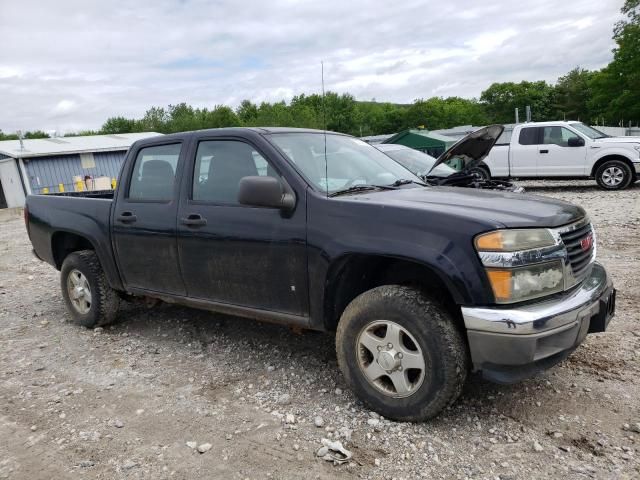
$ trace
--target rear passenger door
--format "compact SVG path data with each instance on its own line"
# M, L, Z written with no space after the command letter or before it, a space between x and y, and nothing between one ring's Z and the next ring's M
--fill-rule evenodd
M291 213L274 208L258 208L239 204L237 199L239 183L243 177L268 175L286 181L276 169L255 146L242 139L230 138L204 138L195 147L195 155L188 171L191 178L183 180L183 192L178 216L179 256L188 296L193 298L263 310L299 315L307 314L306 210L305 199L298 196L296 207Z
M141 289L177 295L185 295L185 289L178 263L176 220L178 204L178 186L186 149L186 142L173 140L169 143L160 145L140 146L135 154L135 161L126 167L130 171L123 171L121 175L128 181L120 187L112 210L112 238L118 266L126 288Z
M509 154L509 158L511 175L517 177L533 177L537 175L537 164L539 153L539 137L540 129L537 127L522 127L519 132L517 138L513 137Z

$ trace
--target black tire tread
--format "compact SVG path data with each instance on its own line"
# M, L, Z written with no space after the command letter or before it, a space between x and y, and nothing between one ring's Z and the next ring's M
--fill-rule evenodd
M597 183L599 187L605 190L621 190L625 189L630 186L634 179L634 173L627 163L621 160L607 160L600 165L597 169L595 174L595 178ZM609 187L604 184L601 180L601 174L603 170L610 166L617 166L621 168L625 171L625 180L619 186L615 187Z
M385 285L365 292L352 301L346 308L338 325L336 339L336 344L338 363L348 384L352 384L351 374L347 366L348 361L343 350L340 346L343 341L350 326L351 320L362 313L368 307L372 297L386 297L402 303L403 307L413 312L415 316L424 318L429 323L429 327L437 329L439 337L445 339L447 355L447 359L444 363L444 377L447 379L444 386L437 394L434 400L416 411L408 412L400 416L395 416L396 420L415 421L422 421L433 417L455 402L462 392L469 369L469 357L463 333L459 330L445 308L416 288L398 285ZM373 408L368 398L360 398L368 407Z
M75 315L73 311L71 312L77 322L88 328L93 328L107 324L111 322L116 318L120 303L120 298L117 292L110 287L95 251L91 250L84 250L71 253L66 257L61 271L65 272L65 265L77 259L82 266L86 267L93 278L88 279L91 284L92 279L95 287L92 292L92 310L87 319L80 319ZM66 278L61 279L63 291L65 290ZM93 311L94 306L97 308Z

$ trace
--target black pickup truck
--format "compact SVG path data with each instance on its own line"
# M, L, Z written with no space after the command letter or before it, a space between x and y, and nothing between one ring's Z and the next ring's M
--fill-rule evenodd
M142 297L308 329L336 332L337 360L347 383L365 403L388 418L419 421L433 416L457 399L469 372L478 371L495 382L514 382L561 361L582 342L587 333L604 331L614 312L615 291L605 269L596 262L595 233L582 207L531 195L463 188L426 186L416 176L372 146L347 135L289 128L232 128L174 134L135 142L127 155L113 199L109 193L90 198L59 195L28 196L25 220L35 254L61 271L62 294L73 320L89 328L114 320L121 300ZM494 144L495 135L478 133L468 145L471 153Z

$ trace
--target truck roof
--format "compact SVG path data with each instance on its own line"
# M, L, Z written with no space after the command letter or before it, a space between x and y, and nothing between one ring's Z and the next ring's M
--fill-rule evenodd
M550 126L565 125L569 125L577 123L581 123L582 122L570 120L572 121L556 121L534 122L529 122L516 124L515 123L514 128L520 126L520 127L525 126Z

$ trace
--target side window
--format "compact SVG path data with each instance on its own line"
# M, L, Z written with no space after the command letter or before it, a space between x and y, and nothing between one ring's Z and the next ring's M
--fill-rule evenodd
M279 176L267 161L250 145L240 141L224 140L213 140L199 142L196 155L193 182L192 200L233 205L238 205L237 197L240 179L247 176L270 176L279 178Z
M134 164L129 190L129 200L170 201L173 196L173 189L176 171L181 148L181 144L171 144L144 148L139 151Z
M534 145L538 144L538 135L539 127L530 127L526 128L522 128L520 132L519 139L519 145Z
M558 126L551 126L549 127L544 127L543 132L543 144L554 144L563 147L567 147L568 145L569 138L578 138L578 135L566 128Z

